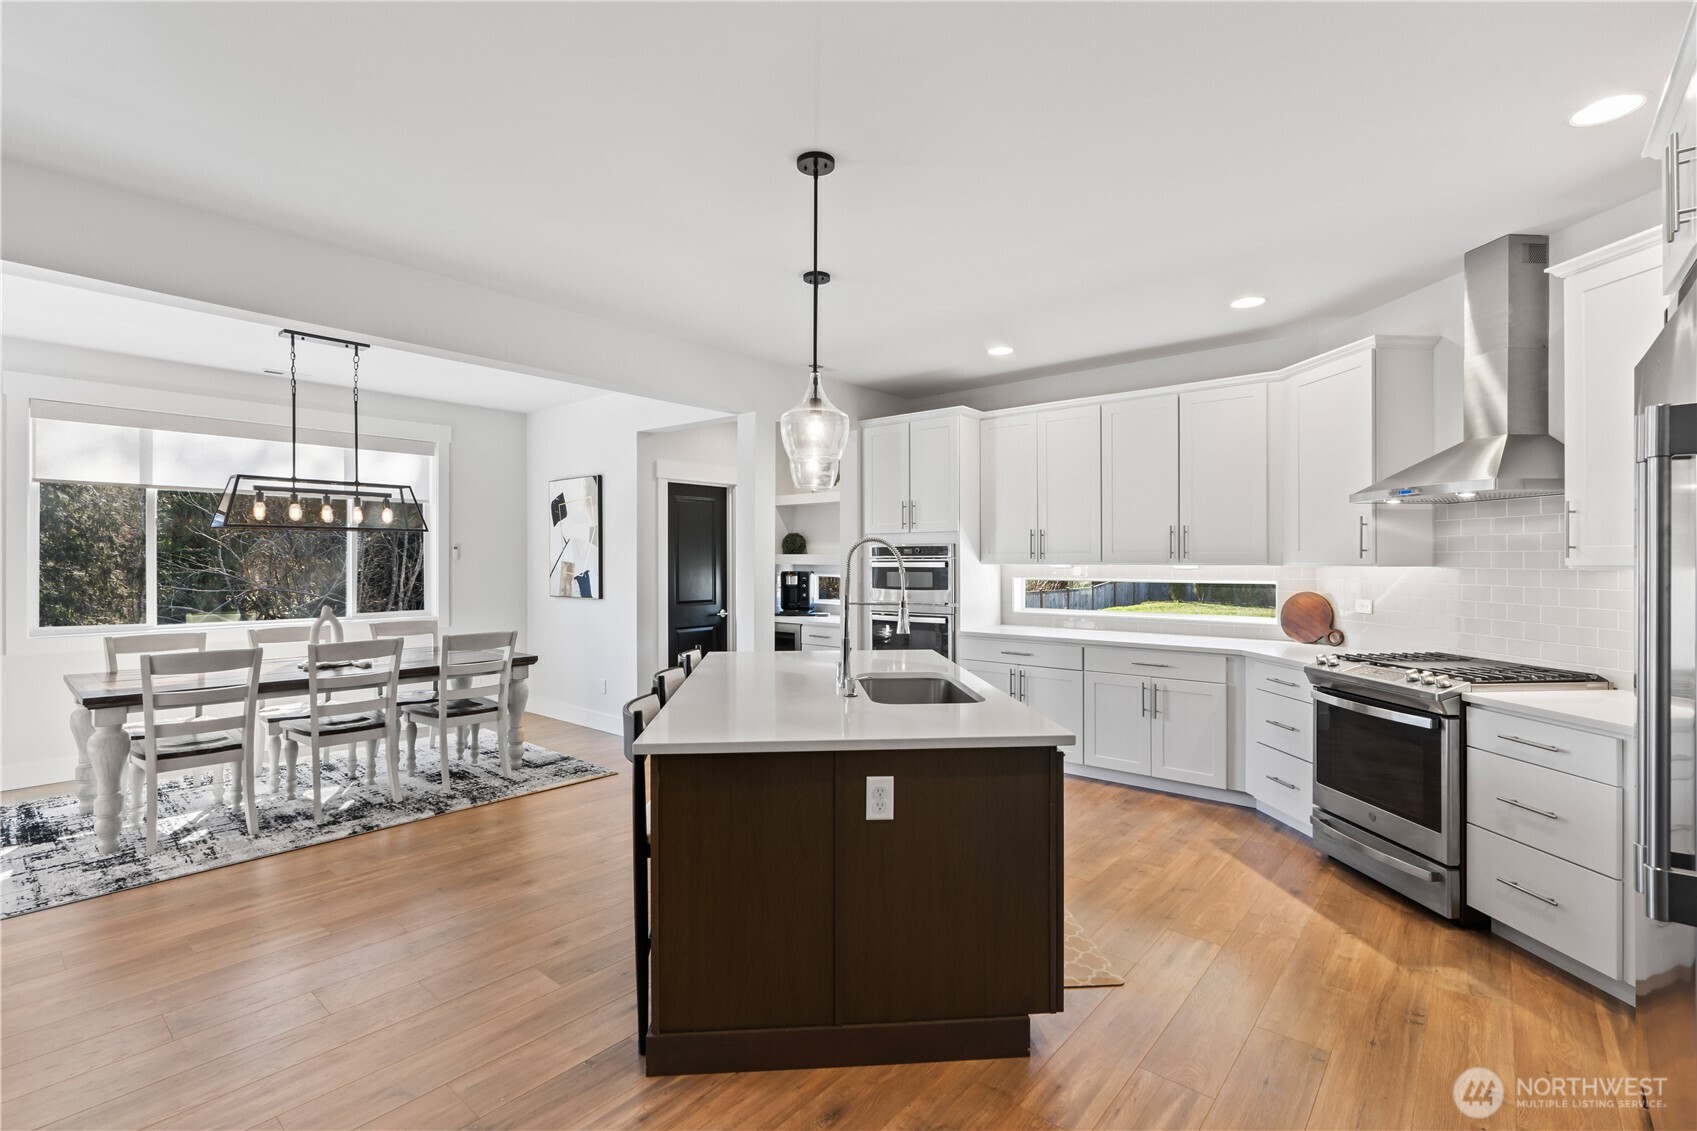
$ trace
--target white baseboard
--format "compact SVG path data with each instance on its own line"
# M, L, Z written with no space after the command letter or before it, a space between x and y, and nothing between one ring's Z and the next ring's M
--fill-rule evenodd
M1224 790L1069 762L1063 766L1065 774L1166 793L1246 807L1255 807L1255 801L1249 794L1231 790Z
M619 714L591 710L563 701L533 696L526 705L527 713L536 714L611 734L622 734L624 728Z
M67 793L74 777L76 758L71 740L67 735L64 741L65 748L61 754L54 756L7 760L0 778L0 790L10 790L65 783Z

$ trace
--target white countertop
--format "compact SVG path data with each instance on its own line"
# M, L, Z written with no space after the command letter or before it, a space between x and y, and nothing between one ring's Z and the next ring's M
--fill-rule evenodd
M984 636L1118 646L1131 646L1244 656L1294 666L1305 665L1324 653L1337 650L1328 647L1302 644L1286 640L1271 640L1221 636L1030 626L998 625L961 631L961 636Z
M1565 724L1630 738L1635 732L1637 703L1634 692L1626 690L1582 690L1550 691L1521 690L1517 691L1478 691L1464 695L1465 703L1518 716Z
M841 616L837 614L817 615L788 615L780 613L774 615L774 623L802 625L814 625L840 628L842 621Z
M1070 745L1078 736L929 650L880 651L856 650L852 663L857 676L883 671L931 673L952 678L983 697L981 702L964 704L906 705L874 703L864 692L849 700L836 695L836 655L828 652L711 652L638 738L635 749L646 755L693 753L916 749Z

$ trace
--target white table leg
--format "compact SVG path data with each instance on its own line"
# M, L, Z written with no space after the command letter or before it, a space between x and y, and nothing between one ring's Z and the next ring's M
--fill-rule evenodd
M508 771L516 773L521 767L525 738L523 720L529 697L528 680L528 669L515 669L511 681L509 696L508 732L505 738L508 766Z
M88 744L88 751L95 778L96 792L93 807L97 851L103 855L116 851L121 824L122 796L121 780L131 741L122 728L128 712L120 708L106 708L93 713L94 728Z
M79 704L71 713L69 722L76 748L77 758L74 776L73 792L76 798L80 815L92 813L97 791L89 751L89 740L93 733L94 725L91 713Z

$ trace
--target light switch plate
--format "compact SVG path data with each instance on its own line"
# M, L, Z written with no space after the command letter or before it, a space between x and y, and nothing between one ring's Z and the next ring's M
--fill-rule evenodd
M893 776L868 776L866 780L866 820L893 820Z

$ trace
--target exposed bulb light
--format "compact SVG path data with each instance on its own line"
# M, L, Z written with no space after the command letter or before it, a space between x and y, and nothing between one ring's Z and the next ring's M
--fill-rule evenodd
M302 519L304 513L302 505L297 496L291 494L287 511L288 516L290 520L298 522Z
M323 499L319 514L320 521L326 523L330 523L334 521L334 510L327 494Z
M380 513L380 520L385 525L393 523L394 513L390 504L385 500Z
M362 500L356 496L351 511L351 519L354 525L361 525L364 521L364 514Z
M1594 101L1571 116L1568 123L1576 127L1589 127L1613 122L1629 115L1641 108L1647 101L1647 96L1640 92L1628 92L1611 95Z
M1011 346L1001 345L992 346L987 349L987 354L995 357L999 357L1011 355L1014 351Z
M1241 297L1230 302L1230 307L1234 309L1249 309L1261 306L1266 302L1266 297L1250 295Z
M251 509L251 515L257 521L264 521L268 510L263 491L256 490Z

